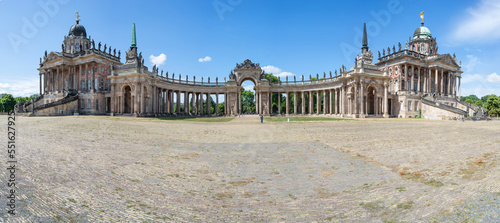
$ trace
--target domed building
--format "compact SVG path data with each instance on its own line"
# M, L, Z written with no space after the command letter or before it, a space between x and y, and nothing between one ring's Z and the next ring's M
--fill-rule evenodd
M256 114L264 115L322 115L357 118L372 117L421 117L431 119L459 118L473 114L473 109L460 101L460 88L461 68L454 55L438 53L438 46L436 40L423 22L423 14L421 24L404 44L399 43L378 52L377 62L373 63L373 54L369 48L365 24L364 28L362 46L353 66L349 68L343 64L340 69L323 74L297 76L276 82L269 81L260 65L248 59L234 68L223 80L218 78L214 80L178 75L161 71L155 66L148 69L137 47L135 23L132 28L132 39L131 44L125 55L125 61L121 63L121 52L100 43L95 43L79 20L77 12L76 24L72 25L64 39L60 52L46 53L40 60L40 97L33 102L18 105L18 110L28 112L34 115L58 115L91 114L148 116L191 116L236 115L241 113L241 99L242 81L249 80L255 83ZM219 110L219 96L223 96L224 109ZM273 95L278 95L277 108L273 106ZM215 107L211 107L211 101L215 95ZM282 112L282 96L286 105Z

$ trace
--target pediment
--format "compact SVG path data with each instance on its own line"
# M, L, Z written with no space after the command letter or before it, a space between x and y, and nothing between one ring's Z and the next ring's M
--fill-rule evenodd
M444 55L443 55L437 59L436 60L436 61L440 61L454 66L457 67L459 67L458 63L457 65L455 58L454 60L453 58L450 54L446 54Z
M58 53L52 52L51 53L47 55L48 56L44 59L43 63L49 62L57 59L61 58L61 57Z

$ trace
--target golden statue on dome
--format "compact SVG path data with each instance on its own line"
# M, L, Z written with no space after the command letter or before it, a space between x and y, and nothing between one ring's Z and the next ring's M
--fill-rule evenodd
M79 22L80 21L79 16L79 14L77 10L75 10L76 21Z
M423 10L420 14L420 16L422 20L421 22L423 23L424 21L424 12Z

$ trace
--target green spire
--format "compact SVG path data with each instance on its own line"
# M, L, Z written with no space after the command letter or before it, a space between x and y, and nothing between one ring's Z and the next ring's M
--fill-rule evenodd
M133 23L132 37L131 44L131 48L135 48L137 47L136 40L136 36L135 23Z
M364 23L363 34L362 45L362 49L365 50L365 49L368 50L368 42L367 38L366 23Z

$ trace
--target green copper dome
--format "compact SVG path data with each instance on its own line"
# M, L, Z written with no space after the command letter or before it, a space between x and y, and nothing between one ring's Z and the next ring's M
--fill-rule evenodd
M417 28L414 33L413 39L428 39L432 38L432 36L430 30L426 27L425 27L422 22L422 26Z

